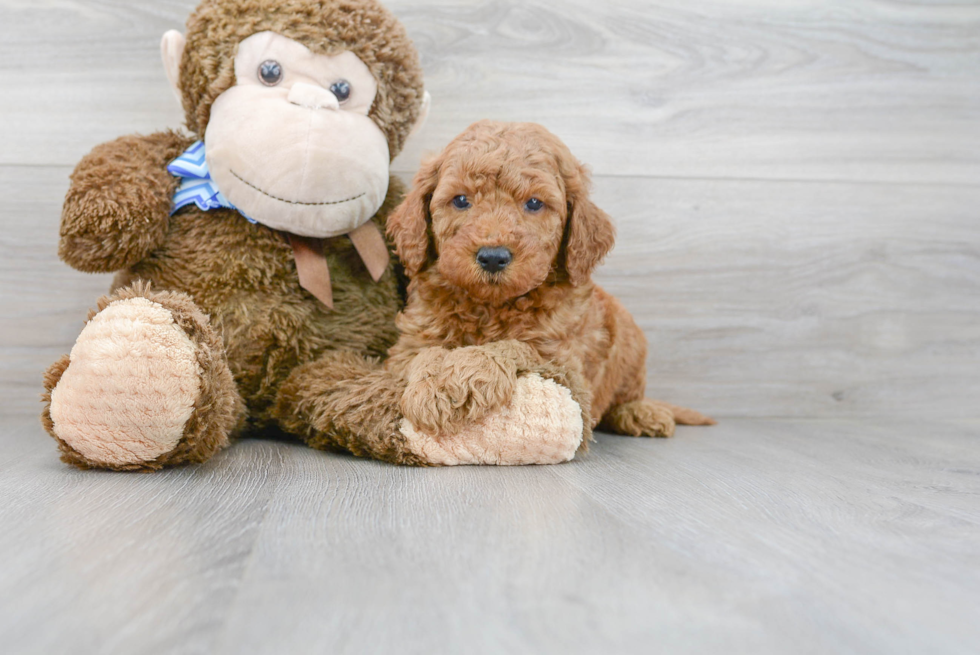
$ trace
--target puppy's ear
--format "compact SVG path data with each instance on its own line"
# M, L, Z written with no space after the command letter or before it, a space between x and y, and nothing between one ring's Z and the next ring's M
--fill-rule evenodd
M398 256L409 277L416 276L429 261L430 241L428 228L430 220L428 205L437 186L442 157L437 156L424 161L414 179L412 188L404 200L387 219L387 234L394 242Z
M615 241L615 229L608 215L589 199L589 176L584 167L578 166L574 174L566 177L567 200L569 205L565 241L565 267L571 282L575 287L590 280L590 275L612 248Z

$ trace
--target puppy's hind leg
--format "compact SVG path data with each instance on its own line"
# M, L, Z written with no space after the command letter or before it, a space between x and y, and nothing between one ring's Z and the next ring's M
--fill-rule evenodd
M604 415L598 429L628 436L669 437L674 434L675 426L674 415L668 407L644 398L639 400L630 401L612 406Z
M707 426L716 425L717 421L712 418L692 409L671 404L659 401L651 401L669 410L672 414L676 423L680 425L701 426Z

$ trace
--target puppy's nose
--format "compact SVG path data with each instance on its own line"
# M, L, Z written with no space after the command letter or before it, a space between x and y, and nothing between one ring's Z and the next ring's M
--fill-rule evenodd
M508 266L511 262L513 257L511 251L504 247L483 247L478 251L476 259L479 265L486 271L490 273L498 273Z

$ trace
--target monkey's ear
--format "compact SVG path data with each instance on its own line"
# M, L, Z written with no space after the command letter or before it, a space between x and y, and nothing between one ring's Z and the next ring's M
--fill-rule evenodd
M431 106L431 96L429 92L425 90L419 115L409 134L409 138L418 133L424 126L427 120Z
M571 282L575 287L588 281L593 271L613 247L615 240L615 229L608 215L588 198L588 173L583 167L579 167L577 179L567 182L569 207L566 231L565 254L565 267Z
M441 154L423 162L413 181L413 187L404 200L387 219L387 234L394 242L399 259L410 278L418 274L430 261L429 212L429 203L438 183L440 166L443 162Z
M162 58L167 78L179 102L183 102L179 84L180 65L186 42L185 36L176 30L170 30L164 34L161 43L161 50Z

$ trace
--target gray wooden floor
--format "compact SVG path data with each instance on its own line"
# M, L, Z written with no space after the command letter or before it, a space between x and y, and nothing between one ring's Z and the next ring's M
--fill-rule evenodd
M142 476L72 471L57 463L31 415L8 418L9 445L0 466L3 530L0 534L0 624L7 653L441 653L975 653L978 642L980 454L975 441L980 422L930 422L731 419L712 432L687 428L669 442L601 436L593 451L570 465L527 468L404 469L278 442L248 440L204 466Z
M145 476L82 472L63 467L37 421L40 374L72 341L108 277L77 274L55 258L59 211L71 167L91 146L122 134L178 126L182 121L157 58L159 36L183 23L195 0L0 0L0 416L0 653L436 653L979 653L980 645L980 2L697 0L685 2L626 0L389 0L419 47L435 104L428 126L394 166L404 177L469 123L483 117L542 122L595 170L595 197L616 219L621 239L599 277L636 315L651 342L649 394L696 406L723 419L716 429L681 429L676 439L650 441L601 436L593 451L567 466L514 469L402 469L275 441L245 441L206 465Z

